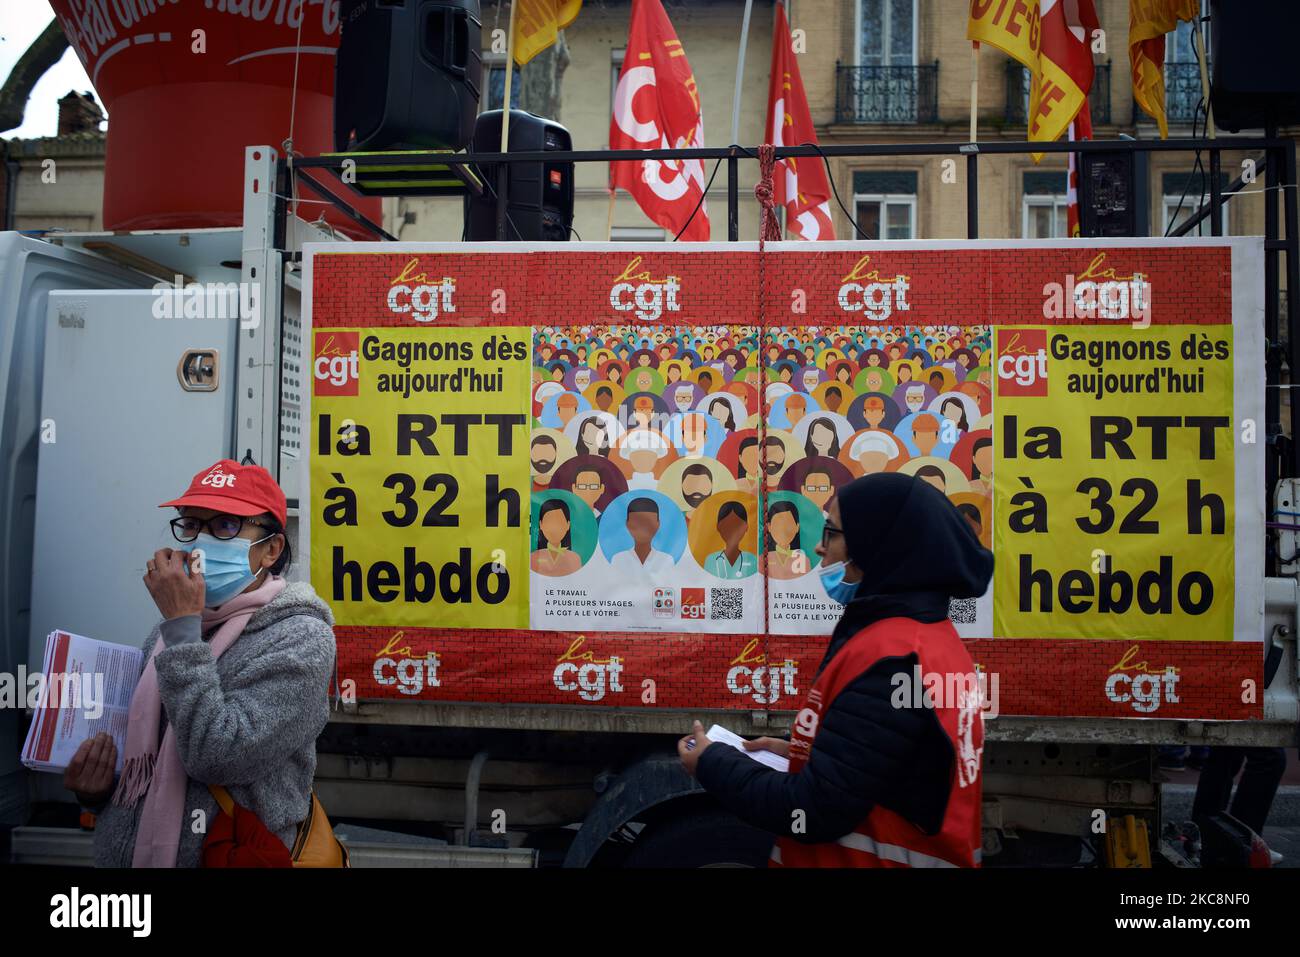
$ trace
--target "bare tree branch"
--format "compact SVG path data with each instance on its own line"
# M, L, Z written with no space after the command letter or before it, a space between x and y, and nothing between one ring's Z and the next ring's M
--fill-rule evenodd
M68 47L68 41L56 17L18 60L0 90L0 133L16 128L22 124L27 102L34 87L47 71L57 63Z
M562 84L564 73L570 61L564 30L560 30L555 44L538 54L520 70L520 84L519 107L535 114L560 121Z

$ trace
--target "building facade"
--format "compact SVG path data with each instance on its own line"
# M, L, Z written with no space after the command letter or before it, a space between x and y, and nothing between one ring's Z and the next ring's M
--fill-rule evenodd
M968 142L972 49L966 37L966 4L960 0L790 0L789 15L812 117L822 145L962 143ZM831 201L838 238L933 239L966 237L966 172L963 160L946 170L942 157L902 157L891 159L832 159L830 165L843 207ZM563 76L559 120L571 131L575 150L607 147L613 91L628 28L631 0L589 0L565 34L570 63ZM1056 153L1034 164L1028 156L984 156L979 161L979 227L981 237L1058 239L1066 235L1066 156ZM740 0L663 2L691 63L701 96L707 146L728 145L743 4ZM1157 125L1134 105L1128 63L1128 0L1095 0L1102 33L1093 40L1097 73L1091 100L1095 138L1157 138ZM1029 95L1027 70L987 45L979 52L978 138L983 142L1024 140ZM671 240L620 191L610 219L605 164L587 164L577 170L574 227L582 239ZM1180 153L1152 154L1146 175L1149 231L1156 236L1194 211L1209 188L1209 157ZM773 0L755 2L741 92L740 144L751 146L763 140L774 8ZM1182 24L1167 44L1166 82L1170 136L1204 133L1199 71L1191 43L1191 24ZM460 211L446 201L389 201L385 215L390 230L405 239L459 239ZM1263 203L1259 192L1233 198L1221 215L1225 234L1246 235L1263 233ZM740 166L740 238L757 238L756 163L743 160ZM726 163L707 194L714 240L726 240ZM505 56L485 51L484 109L500 107ZM484 44L489 45L493 28L504 30L509 6L490 3L483 8ZM1247 154L1224 153L1220 179L1224 185L1241 173Z
M72 91L60 99L57 133L54 137L0 140L0 229L91 231L102 229L102 216L106 135L100 128L105 116L92 94Z
M809 54L822 49L827 56L800 58L812 113L823 144L968 142L973 52L966 35L966 4L928 0L796 0L795 23L808 29ZM837 166L837 182L862 232L875 238L958 238L966 236L965 162L956 163L956 176L944 176L943 157L896 160L841 160ZM1035 164L1029 156L983 156L979 162L979 228L981 237L1060 238L1066 235L1066 156L1056 153ZM1102 33L1092 39L1096 74L1090 99L1095 139L1158 138L1157 124L1133 102L1127 45L1129 0L1094 0ZM977 138L981 141L1015 141L1027 138L1029 72L1000 51L984 45L976 58L978 74ZM1150 232L1158 237L1197 208L1203 187L1208 198L1209 157L1185 153L1151 154L1146 178ZM1167 43L1165 77L1170 136L1177 137L1205 133L1204 113L1196 114L1201 95L1199 70L1191 43L1191 24L1181 24ZM1226 234L1244 235L1263 232L1263 203L1258 193L1234 198L1222 215ZM1220 179L1223 186L1241 172L1247 154L1223 153ZM838 236L854 234L849 218L836 208Z
M972 51L966 36L966 0L789 0L789 15L813 121L822 145L964 143L968 140ZM87 94L70 94L60 102L60 134L53 138L1 141L0 188L8 223L19 229L101 229L104 141L98 108ZM942 239L966 236L966 166L960 159L946 170L942 156L833 160L829 163L840 199L831 203L838 238ZM588 0L566 34L567 64L559 84L557 117L571 133L575 149L606 149L614 92L629 23L631 0ZM979 161L979 232L987 238L1052 238L1065 236L1066 157L1048 154L1037 165L1027 156L982 156ZM662 0L692 66L701 98L706 146L726 146L729 141L744 0ZM1133 104L1127 49L1129 0L1095 0L1103 35L1094 40L1097 71L1091 102L1096 138L1157 138L1156 125ZM625 192L619 192L610 215L607 163L581 164L576 172L574 239L659 241L673 238L646 217ZM1027 72L999 51L986 46L979 54L978 139L1016 141L1026 138ZM1146 178L1149 230L1155 236L1196 209L1209 182L1209 158L1181 152L1151 154ZM739 143L751 147L763 140L775 0L755 0L741 88ZM1204 132L1199 75L1188 24L1182 24L1167 44L1166 82L1170 136ZM460 200L404 198L384 201L384 225L401 239L455 241L462 237ZM490 0L482 5L483 65L481 110L501 107L509 4ZM1250 193L1233 198L1221 214L1225 234L1263 234L1262 174ZM757 238L759 209L753 196L758 164L746 159L739 164L740 237ZM726 240L727 165L721 164L706 199L714 240ZM1241 174L1247 153L1224 153L1220 178L1223 184ZM512 99L517 105L526 74L553 68L544 55L517 72ZM58 189L51 184L47 161L53 159Z

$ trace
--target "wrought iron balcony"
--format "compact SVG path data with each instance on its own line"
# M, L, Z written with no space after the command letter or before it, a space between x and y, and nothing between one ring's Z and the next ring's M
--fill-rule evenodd
M1169 124L1191 124L1196 114L1197 106L1201 99L1202 95L1199 65L1195 62L1170 62L1165 64L1164 70L1166 103L1166 116Z
M1164 67L1165 101L1167 123L1171 126L1192 124L1197 115L1197 109L1202 97L1199 63L1194 62L1166 62ZM1133 108L1134 123L1154 124L1155 120L1144 111L1134 99Z
M1031 86L1031 73L1016 60L1008 59L1007 64L1005 118L1009 126L1027 126ZM1088 100L1093 126L1105 125L1111 123L1111 107L1110 88L1111 66L1109 61L1105 64L1095 65L1093 85Z
M853 66L837 65L837 94L836 121L840 123L881 124L913 124L934 123L938 121L938 60L931 65L909 66Z

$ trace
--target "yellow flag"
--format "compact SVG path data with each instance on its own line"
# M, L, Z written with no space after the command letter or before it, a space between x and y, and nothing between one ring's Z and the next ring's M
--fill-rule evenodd
M1039 68L1039 0L1019 0L1015 3L999 3L995 0L971 0L967 36L970 40L989 43L1020 62L1036 75Z
M514 60L521 67L557 41L559 31L571 24L580 11L582 0L513 0L517 7L515 14Z
M1200 14L1199 0L1130 0L1129 49L1134 99L1143 110L1157 121L1162 140L1168 136L1163 71L1166 33L1173 29L1179 21L1196 21Z
M1042 49L1043 27L1040 0L970 0L967 38L996 47L1024 65L1031 73L1027 139L1031 141L1055 141L1063 134L1083 103L1085 96L1062 62L1058 62ZM1050 0L1044 5L1059 19L1063 14L1058 0ZM1042 153L1030 154L1036 164L1041 158Z

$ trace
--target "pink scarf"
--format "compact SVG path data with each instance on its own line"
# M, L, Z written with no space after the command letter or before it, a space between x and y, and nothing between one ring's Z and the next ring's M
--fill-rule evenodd
M145 801L135 838L133 867L176 867L188 778L180 758L172 721L168 722L163 738L159 744L162 708L154 659L165 646L160 636L141 674L130 704L123 772L112 800L115 805L133 808L143 795ZM203 609L201 628L204 634L214 625L221 626L207 644L215 660L235 642L254 613L281 593L287 583L283 577L269 575L260 588L239 594L222 605Z

